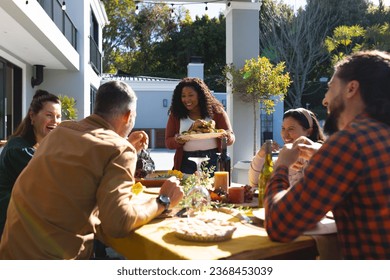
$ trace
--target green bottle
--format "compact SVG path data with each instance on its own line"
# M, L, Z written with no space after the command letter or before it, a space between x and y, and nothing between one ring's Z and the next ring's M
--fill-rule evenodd
M266 140L265 143L265 153L266 151L265 161L262 170L259 175L258 180L258 202L259 208L263 208L263 202L266 186L269 179L273 171L272 150L272 140Z

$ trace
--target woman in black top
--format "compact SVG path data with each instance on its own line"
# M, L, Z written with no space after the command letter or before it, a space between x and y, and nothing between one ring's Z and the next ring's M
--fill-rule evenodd
M36 149L43 138L61 122L61 103L59 98L55 95L43 90L37 90L30 105L29 110L22 122L10 137L3 149L0 155L0 240L5 225L7 209L9 202L13 186L17 178L22 171L31 159Z

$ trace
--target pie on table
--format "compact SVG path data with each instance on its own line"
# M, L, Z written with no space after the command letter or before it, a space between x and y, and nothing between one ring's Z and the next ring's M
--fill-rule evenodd
M172 227L174 230L176 237L185 240L189 241L206 242L214 242L223 241L231 239L233 234L236 229L233 223L212 218L200 218L186 218L180 219L175 222Z

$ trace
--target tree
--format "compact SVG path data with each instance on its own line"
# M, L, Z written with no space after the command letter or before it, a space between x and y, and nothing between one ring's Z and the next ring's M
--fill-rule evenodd
M106 72L112 73L116 71L118 62L117 58L121 56L121 54L135 48L136 43L134 40L135 36L134 35L133 28L135 20L135 2L132 0L103 0L105 8L110 24L104 27L103 32L103 50L104 54L103 61L103 71Z
M365 29L358 25L352 26L337 26L333 32L333 36L325 38L325 45L327 48L328 52L332 54L332 64L334 64L345 57L347 55L351 54L351 53L362 49L363 39L365 35Z
M255 154L257 150L256 144L257 134L256 121L258 118L258 113L259 103L263 106L267 113L273 113L276 102L283 101L291 83L289 73L284 73L285 67L284 62L280 62L275 66L270 62L268 58L259 56L257 59L253 58L245 61L244 68L238 69L232 64L225 66L224 71L226 81L232 89L232 93L239 95L240 99L244 102L252 104L254 121L253 137L254 139L253 154Z
M365 28L357 25L351 26L339 26L333 31L333 35L326 38L325 43L328 51L332 56L332 63L334 64L345 57L345 56L357 51L371 49L376 49L386 51L390 50L390 27L388 23L384 23L383 25L376 25Z
M288 6L281 4L276 4L272 1L268 0L264 0L261 8L260 31L260 40L261 54L266 56L276 63L281 61L285 61L286 69L291 75L293 82L285 101L285 104L290 108L302 107L301 101L304 93L306 84L315 68L327 59L328 55L322 44L332 24L329 19L329 11L319 5L305 10L299 10L296 15Z
M103 71L111 73L122 73L135 76L143 75L170 78L184 78L187 74L187 66L192 56L200 56L204 65L205 81L211 89L218 91L226 91L225 85L218 83L222 78L222 72L226 59L225 17L221 14L218 18L210 18L206 15L197 18L193 21L190 16L188 11L179 5L174 9L176 14L172 15L170 5L162 3L138 3L138 14L135 13L135 2L131 0L104 0L107 14L110 24L104 28L103 50L105 54L103 61Z
M158 75L160 76L165 73L171 73L171 77L181 78L187 74L187 66L192 56L196 56L201 57L205 67L205 81L211 89L224 91L226 86L222 86L216 82L222 79L222 70L226 63L226 36L225 19L222 15L218 18L210 18L206 15L197 18L193 22L188 13L184 19L180 21L178 30L171 33L169 40L157 43L155 51L156 53L156 58L160 63L159 68L156 69L156 73L163 73Z

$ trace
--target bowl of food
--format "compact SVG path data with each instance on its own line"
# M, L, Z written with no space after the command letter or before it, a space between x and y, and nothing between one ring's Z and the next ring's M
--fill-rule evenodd
M183 175L180 171L174 170L161 170L159 171L155 171L149 174L148 174L143 178L135 178L135 182L139 182L144 186L148 188L149 187L161 187L164 182L169 178L173 176L175 176L180 179L182 179Z

